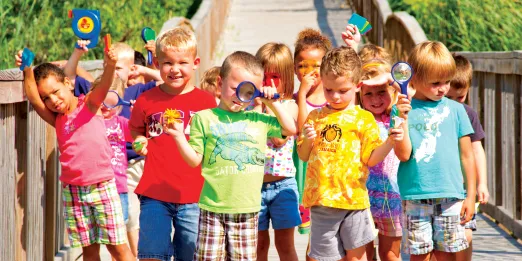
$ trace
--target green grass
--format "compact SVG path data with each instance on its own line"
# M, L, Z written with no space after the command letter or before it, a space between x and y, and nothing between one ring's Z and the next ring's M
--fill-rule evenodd
M470 51L474 52L522 50L522 0L447 0L443 1L431 0L389 0L390 6L394 12L405 11L414 16L422 27L428 39L442 42L452 51Z
M191 18L197 10L202 0L109 0L101 1L69 0L65 1L47 0L0 0L0 69L14 68L14 56L16 51L25 47L30 48L35 54L35 64L50 61L67 59L72 52L77 39L71 28L71 21L68 17L68 10L76 8L87 9L97 9L101 12L102 29L98 45L87 53L83 59L88 60L99 59L103 58L103 36L108 33L112 34L112 42L123 41L138 51L145 52L144 45L140 35L142 28L146 26L151 27L158 33L165 21L172 17L179 16Z

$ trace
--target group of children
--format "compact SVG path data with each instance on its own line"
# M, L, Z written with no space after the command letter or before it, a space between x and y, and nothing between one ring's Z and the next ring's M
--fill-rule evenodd
M480 142L485 136L475 112L467 105L461 105L471 84L471 65L463 56L454 56L439 42L425 42L415 47L407 59L414 72L407 95L401 94L390 78L391 59L384 49L368 44L357 53L361 35L352 24L341 34L346 46L332 49L329 39L316 30L305 29L298 35L293 56L288 45L267 42L254 55L240 51L229 54L221 66L206 71L198 89L191 80L200 63L194 31L183 25L160 34L147 48L154 52L153 66L146 68L143 56L123 43L115 43L105 55L103 74L92 83L76 74L78 62L88 43L82 40L63 69L48 63L24 70L24 86L29 100L38 114L56 129L62 173L64 212L72 247L82 246L84 260L99 260L99 244L105 244L115 260L218 260L268 260L269 230L271 220L275 236L275 245L281 260L299 260L294 244L294 228L300 225L300 233L310 233L307 260L372 260L377 228L380 260L400 260L401 245L413 260L430 260L433 252L437 260L469 260L471 235L465 228L474 229L475 197L482 203L487 201L484 151ZM241 101L236 95L237 87L244 81L253 83L263 95L250 103ZM113 91L133 106L119 106ZM294 94L294 73L300 82L299 90Z

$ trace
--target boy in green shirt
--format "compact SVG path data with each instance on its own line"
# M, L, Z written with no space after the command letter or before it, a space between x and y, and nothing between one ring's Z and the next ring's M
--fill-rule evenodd
M275 87L263 87L259 90L265 94L261 101L275 113L276 117L251 111L243 111L250 104L241 102L236 96L237 86L244 81L249 81L258 86L262 86L264 70L261 64L253 55L239 51L228 56L223 63L218 82L218 88L221 88L221 100L217 108L200 111L192 118L190 128L190 141L185 140L182 123L175 123L164 127L167 133L173 136L183 158L192 167L202 164L202 175L205 180L199 202L201 208L198 240L195 260L224 260L226 256L233 260L256 260L258 216L261 204L261 188L263 180L266 142L268 137L293 136L296 132L296 124L293 118L285 112L279 101L271 99L277 91Z

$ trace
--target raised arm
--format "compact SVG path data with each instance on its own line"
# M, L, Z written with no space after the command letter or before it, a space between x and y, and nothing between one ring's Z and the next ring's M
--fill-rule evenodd
M78 40L78 44L81 48L74 48L74 50L69 59L65 65L63 69L66 76L71 79L74 80L76 76L79 60L81 59L82 55L88 51L88 49L86 46L91 42L88 40Z
M268 99L263 99L263 101L268 108L274 113L278 120L282 128L282 130L281 134L284 136L292 136L296 134L297 130L295 121L290 112L286 111L285 112L285 107L278 101L276 101Z
M117 56L112 47L109 52L105 54L108 58L105 66L104 71L101 77L100 84L93 89L86 97L86 102L88 105L91 112L96 113L106 97L111 85L114 78L115 69L117 60Z
M147 67L139 65L133 65L133 70L130 72L134 75L140 75L144 77L146 83L153 80L156 81L156 85L158 86L163 83L159 70L154 69Z
M305 162L307 162L309 159L310 154L313 147L313 143L315 139L317 136L317 132L315 129L313 124L309 123L305 123L303 126L303 131L302 129L303 134L301 135L300 139L302 139L298 145L297 149L298 155L301 160Z
M47 108L44 102L41 98L38 91L34 76L33 68L28 66L24 70L24 88L27 98L39 116L45 121L54 127L56 119L56 114Z
M409 160L411 156L412 150L412 145L409 136L408 113L411 109L410 101L406 95L400 94L399 95L397 104L397 108L399 112L399 116L405 120L401 125L403 132L403 136L402 140L395 142L394 148L394 152L399 160L404 162Z

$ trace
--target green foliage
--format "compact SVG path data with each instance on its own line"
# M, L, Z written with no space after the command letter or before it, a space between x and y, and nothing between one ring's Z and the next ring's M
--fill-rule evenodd
M431 0L389 0L390 6L394 12L405 11L415 17L430 40L442 41L451 51L470 51L474 52L522 50L522 4L522 0L447 0L443 1Z
M146 26L151 27L158 34L164 22L173 17L181 16L190 18L197 10L202 0L114 0L96 1L74 0L61 1L51 0L0 0L0 69L14 68L14 56L17 50L28 47L36 54L35 63L67 59L72 52L77 39L72 30L71 25L72 20L68 18L68 10L77 8L82 9L96 9L100 11L102 24L102 29L98 45L84 56L83 60L99 59L103 58L103 36L108 33L112 34L112 42L123 41L138 51L145 52L144 43L141 38L141 29Z

